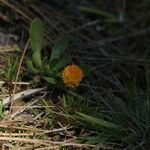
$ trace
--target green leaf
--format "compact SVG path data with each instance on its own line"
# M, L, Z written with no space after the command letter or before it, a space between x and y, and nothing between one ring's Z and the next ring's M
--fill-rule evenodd
M41 54L38 52L34 52L32 55L32 60L36 68L41 69L42 69L42 67Z
M64 36L60 41L57 42L59 43L55 43L57 44L53 47L50 60L57 59L59 59L62 55L67 47L68 47L69 43L69 37L68 36Z
M49 65L50 70L54 70L56 66L59 62L59 59L52 59L50 62L50 67Z
M28 61L30 60L26 61L26 64L28 68L29 68L31 72L36 74L40 72L39 70L34 67L32 61Z
M56 84L56 80L54 78L43 76L44 79L48 82L52 84Z
M49 62L47 58L45 58L42 60L42 64L43 74L47 76L51 74L50 67L49 66Z
M71 58L69 56L65 55L60 59L60 60L55 67L56 70L59 70L64 68L67 64L71 63Z
M36 18L32 20L29 31L29 36L32 49L35 53L36 50L36 52L40 52L41 51L44 37L43 25L40 19L38 18Z

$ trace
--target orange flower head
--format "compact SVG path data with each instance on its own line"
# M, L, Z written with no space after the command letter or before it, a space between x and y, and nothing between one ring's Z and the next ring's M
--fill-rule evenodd
M72 88L79 86L79 84L83 78L84 76L84 74L81 68L80 69L77 65L71 64L73 65L69 65L65 67L62 73L62 76L64 84L69 87L74 87Z

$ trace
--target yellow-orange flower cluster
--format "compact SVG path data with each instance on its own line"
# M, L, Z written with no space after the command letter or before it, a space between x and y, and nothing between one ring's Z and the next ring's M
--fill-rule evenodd
M81 68L80 69L77 65L71 64L73 65L69 65L65 67L62 73L62 76L64 84L69 87L75 87L79 86L80 81L83 79L84 75L84 74Z

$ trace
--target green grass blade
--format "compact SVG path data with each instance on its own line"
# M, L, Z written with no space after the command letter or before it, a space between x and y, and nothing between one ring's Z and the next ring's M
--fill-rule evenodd
M79 7L79 10L86 13L97 15L103 17L105 17L109 22L109 18L112 22L114 22L118 21L117 17L114 15L112 15L112 14L105 11L103 11L99 9L86 7L82 6L83 7Z
M123 129L121 127L113 123L108 122L101 119L98 119L94 117L81 113L77 113L81 119L82 120L83 120L92 124L93 125L99 126L102 127L112 129L119 130Z

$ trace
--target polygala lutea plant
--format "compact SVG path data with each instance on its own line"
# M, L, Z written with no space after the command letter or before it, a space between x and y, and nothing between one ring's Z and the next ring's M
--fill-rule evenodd
M44 30L43 26L44 26L39 18L35 18L31 23L29 32L29 36L32 52L32 56L31 60L27 60L26 63L31 72L35 74L39 74L47 81L52 84L56 84L59 80L59 79L63 80L64 84L69 87L74 87L78 86L80 82L83 78L84 74L81 68L76 65L67 65L72 63L68 56L64 53L67 48L69 44L69 37L67 36L62 37L54 46L50 55L47 57L42 58L42 57L41 53L44 41Z

